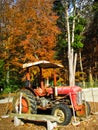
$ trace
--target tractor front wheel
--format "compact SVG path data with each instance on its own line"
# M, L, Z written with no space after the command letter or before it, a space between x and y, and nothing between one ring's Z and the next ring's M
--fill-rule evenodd
M58 125L68 125L70 123L72 115L70 108L65 104L61 103L63 104L59 103L61 104L57 104L53 107L52 112L51 114L58 117L59 119L58 123L57 121Z

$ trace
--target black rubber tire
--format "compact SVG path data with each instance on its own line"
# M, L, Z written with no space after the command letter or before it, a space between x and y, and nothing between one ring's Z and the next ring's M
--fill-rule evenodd
M53 108L51 113L52 115L60 117L60 119L58 123L57 121L58 125L67 125L71 122L72 114L71 110L66 104L60 103L61 104L56 104ZM61 117L62 115L63 117ZM63 120L61 119L63 118ZM61 116L60 115L61 113Z
M13 112L16 113L17 113L16 106L19 107L19 103L20 95L22 92L22 99L25 100L25 101L27 105L28 110L25 112L21 111L21 113L34 114L38 113L37 112L37 106L35 98L33 94L33 93L26 89L22 90L20 90L20 92L16 93L16 95L13 100ZM26 107L24 106L22 105L22 107ZM19 108L18 107L18 109L19 109Z
M85 117L90 115L91 109L90 105L87 101L83 101L83 108L81 110L77 111L76 112L76 116L81 117ZM86 107L86 111L85 109Z

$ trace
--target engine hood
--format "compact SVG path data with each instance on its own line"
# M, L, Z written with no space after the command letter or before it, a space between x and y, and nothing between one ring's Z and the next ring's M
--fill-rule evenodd
M57 87L58 94L69 94L70 93L75 94L80 91L83 91L81 90L83 89L78 86L59 86L61 87Z
M78 86L59 86L58 85L57 90L58 95L63 95L68 94L68 96L71 92L71 94L75 94L80 91L82 91L82 88ZM46 88L46 90L49 94L53 94L54 93L53 88L49 87L51 88Z

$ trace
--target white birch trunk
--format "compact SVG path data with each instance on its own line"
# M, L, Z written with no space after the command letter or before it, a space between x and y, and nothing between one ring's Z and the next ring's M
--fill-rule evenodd
M83 72L83 67L82 63L81 52L79 52L80 64L81 72ZM83 81L82 80L83 83L83 87L85 87L84 74L82 75Z
M72 69L73 71L72 62L73 56L72 52L74 51L71 51L71 47L70 38L70 29L69 22L68 9L68 5L66 3L66 10L65 8L66 18L67 31L68 45L68 54L69 68L69 84L71 87L72 83L72 79L73 81L72 74L73 76Z
M75 84L75 73L76 67L77 55L76 53L74 57L74 52L72 47L71 49L71 45L72 45L74 41L74 37L75 23L75 17L74 17L73 21L72 30L72 34L70 32L69 15L68 12L68 3L63 0L62 1L62 3L65 9L66 19L67 34L68 44L68 55L69 69L69 86L74 86ZM73 1L74 7L73 17L74 16L75 16L75 9L76 11L75 6L75 0ZM72 36L72 39L71 37Z
M75 22L75 17L73 20L72 35L72 42L70 39L70 32L69 19L68 13L68 9L66 6L66 22L67 26L68 40L68 54L69 68L69 84L70 86L74 86L75 84L75 72L73 72L77 69L75 69L76 65L74 67L74 55L73 48L71 48L71 43L75 42L74 41L74 36Z
M73 76L72 81L73 79L72 84L74 87L75 83L75 78L76 66L77 58L77 54L76 52L74 56L74 51L72 55L73 55L72 64L73 68L72 72L73 70L72 74L73 72ZM74 37L75 33L74 35L75 25L75 17L76 9L75 4L75 0L73 0L73 7L74 5L73 14L73 18L72 31L72 37L71 41L72 39L71 43L73 44L74 41ZM73 48L72 49L73 51Z
M7 70L6 79L7 85L9 85L9 70Z
M6 79L7 85L9 85L10 76L9 63L8 64L7 70ZM11 40L10 37L6 43L6 46L9 46L11 44ZM9 50L8 48L5 52L7 56L8 59L9 57ZM9 61L8 60L8 62L9 62Z
M75 76L76 70L77 58L77 53L75 53L74 66L74 80L73 78L74 83L73 83L75 86Z

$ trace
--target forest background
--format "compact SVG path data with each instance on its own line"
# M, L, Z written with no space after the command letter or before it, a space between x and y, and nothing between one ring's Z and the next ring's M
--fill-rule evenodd
M68 37L66 22L64 0L19 0L15 1L11 0L0 0L0 84L1 90L3 87L3 93L9 92L13 92L19 88L23 87L24 84L23 77L26 69L22 69L22 64L24 63L37 61L42 60L48 60L52 62L62 63L64 67L63 70L57 70L58 78L58 83L62 82L67 85L69 80L68 73L69 75L68 66L68 40L67 35ZM90 87L93 81L93 87L98 86L98 1L96 0L67 0L69 17L70 29L72 33L72 23L74 18L76 21L74 33L74 41L71 46L77 54L77 61L75 77L75 83L83 87L82 82L85 82L86 87ZM32 73L32 79L33 81L38 72L38 70L33 68L29 71ZM48 71L44 73L44 78L52 76L52 72ZM74 8L76 12L74 17L73 14ZM73 3L75 3L75 8L73 4ZM81 65L82 62L82 67Z

